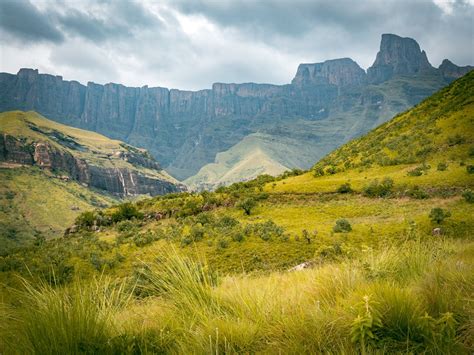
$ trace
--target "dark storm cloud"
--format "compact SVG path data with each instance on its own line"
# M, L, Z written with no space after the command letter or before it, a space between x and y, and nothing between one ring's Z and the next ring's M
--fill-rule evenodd
M55 26L47 14L41 12L27 0L4 0L0 2L0 28L9 35L22 41L30 42L39 41L47 41L57 43L64 41L64 36Z
M391 20L392 14L403 13L404 17L403 22L419 21L428 22L434 17L440 16L442 12L432 1L355 1L343 0L323 1L311 0L277 1L271 0L251 1L245 0L241 1L227 0L218 1L214 0L174 0L169 3L184 14L199 14L224 27L232 27L244 30L256 31L268 38L278 35L297 38L312 29L324 26L340 27L350 31L362 32Z
M111 39L123 37L132 37L135 30L144 29L152 29L156 30L161 24L160 19L150 13L141 5L135 2L122 0L123 1L111 1L102 3L102 8L99 14L87 10L82 11L75 9L67 9L62 15L56 15L62 29L69 34L73 35L77 35L92 41L101 42Z
M373 63L378 50L382 33L392 33L415 39L426 52L431 63L437 67L445 57L460 65L474 64L473 19L474 0L227 0L0 0L0 71L15 72L22 66L38 68L44 72L53 72L79 81L118 82L128 85L140 86L145 84L186 89L198 89L210 87L213 82L242 82L247 81L283 84L290 82L300 62L316 62L343 57L351 57L365 69ZM30 55L24 56L26 46Z

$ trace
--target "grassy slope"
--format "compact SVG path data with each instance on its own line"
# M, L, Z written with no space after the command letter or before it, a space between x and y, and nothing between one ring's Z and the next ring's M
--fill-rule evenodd
M253 189L230 189L210 195L182 195L172 198L157 198L136 204L144 214L168 209L182 211L197 206L199 211L207 199L219 200L218 207L208 212L191 213L188 217L173 217L158 221L135 221L104 227L97 233L87 232L3 259L1 277L6 284L15 286L14 271L22 269L11 265L24 263L37 273L46 271L44 261L55 254L58 271L74 267L75 274L87 280L101 272L133 284L141 271L155 279L155 286L145 289L146 299L133 298L125 307L115 309L97 344L108 344L120 353L122 348L184 353L227 352L300 353L385 351L396 352L469 353L472 348L472 308L468 300L473 291L474 246L472 241L474 206L459 196L463 190L473 186L472 177L460 163L473 164L469 154L472 143L472 73L413 110L400 116L380 129L337 150L315 167L341 169L335 174L316 177L311 173L267 184L264 189L269 193L247 217L233 202L257 191ZM252 233L239 242L230 237L235 230L218 229L216 221L205 225L202 239L188 244L183 242L205 214L218 221L221 216L233 216L244 227L271 219L284 229L287 239L274 237L265 241ZM382 141L403 136L404 132L411 132L410 153L430 144L434 148L414 162L385 166L376 164ZM386 198L369 198L358 193L342 194L334 192L344 182L350 181L353 188L359 191L371 180L391 176L395 182L395 194ZM172 247L181 255L206 258L211 269L217 269L223 278L217 287L196 281L205 279L201 269L168 256ZM443 236L433 238L432 229L438 226L430 221L429 213L433 207L442 207L453 214L441 224ZM306 260L313 260L319 267L300 273L279 272ZM350 233L334 233L332 229L338 218L346 218L353 225ZM424 162L432 166L426 174L417 177L407 176L406 171ZM429 194L422 199L410 197L401 192L416 184ZM358 317L380 317L382 326L357 327ZM149 231L159 236L156 241L138 245L132 239ZM47 329L50 323L33 311L25 324L41 324L40 328ZM61 344L59 331L41 337L47 349L50 338ZM458 133L465 142L446 146L445 141ZM303 229L318 232L309 243L302 237ZM375 339L360 340L362 329L375 333ZM373 159L371 165L357 165L362 156ZM447 171L436 171L437 162L448 163ZM443 114L432 120L434 103ZM40 293L45 297L52 292L44 288ZM69 321L64 321L65 329L73 329ZM116 344L111 339L122 339L124 343ZM391 158L397 157L396 153L386 151ZM83 297L96 300L96 294ZM4 291L6 301L12 296Z
M47 141L53 146L59 149L68 151L74 155L87 161L92 164L107 167L122 167L142 171L140 172L168 181L175 182L177 181L163 170L157 171L138 166L133 165L122 159L115 157L114 153L127 151L123 142L111 139L97 133L68 126L49 120L35 112L12 111L0 113L0 132L9 134L18 137L24 137L32 141ZM46 133L58 132L71 139L87 149L79 150L72 149L62 144L57 140L53 139L42 132L48 132ZM33 124L41 129L42 133L31 129L30 124Z
M66 182L56 178L51 174L47 174L39 169L32 166L12 169L0 168L0 248L4 254L11 248L30 242L35 235L41 235L47 238L61 236L65 228L71 225L80 213L98 207L103 207L118 202L118 199L95 192L73 181Z
M434 89L443 87L445 84L441 78L436 76L423 76L419 77L398 77L379 85L370 85L361 93L359 89L345 96L346 102L337 102L335 106L330 108L330 114L328 118L314 120L302 119L275 120L270 117L262 117L248 123L250 128L254 128L256 132L242 138L238 143L216 155L215 162L204 165L199 172L185 181L192 187L216 187L223 184L228 185L234 182L250 180L260 174L266 173L275 176L282 172L281 168L288 169L298 168L306 169L332 150L351 139L367 132L391 118L398 113L413 106L420 98L428 96ZM258 149L262 150L267 156L260 160L250 160L251 152ZM219 130L207 134L219 135ZM223 125L219 120L213 124ZM232 132L234 127L226 127ZM365 102L361 102L361 94Z
M334 191L343 183L348 182L359 191L371 179L379 179L386 176L393 178L397 185L436 187L447 185L454 187L472 187L474 183L472 175L467 174L465 165L473 164L474 122L474 73L473 71L418 105L413 109L397 116L392 120L382 125L365 136L354 140L331 153L315 165L311 171L303 175L278 182L273 186L267 186L267 191L286 193L305 193ZM431 165L430 169L420 176L409 176L407 172L423 164ZM438 163L447 163L447 171L437 171ZM314 178L314 171L323 171L325 176ZM337 173L331 174L327 172L332 169Z

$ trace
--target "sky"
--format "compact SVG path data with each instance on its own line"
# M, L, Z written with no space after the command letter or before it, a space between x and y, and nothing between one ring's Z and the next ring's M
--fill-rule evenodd
M372 65L378 50L382 33L392 33L416 39L432 64L437 67L445 57L459 65L474 64L474 0L272 0L163 0L159 1L91 0L0 0L0 72L16 73L22 67L39 69L41 73L60 75L67 80L76 80L84 84L90 81L102 84L113 82L131 86L157 86L190 90L210 88L213 82L251 82L285 84L291 81L299 63L311 63L349 56L365 69Z

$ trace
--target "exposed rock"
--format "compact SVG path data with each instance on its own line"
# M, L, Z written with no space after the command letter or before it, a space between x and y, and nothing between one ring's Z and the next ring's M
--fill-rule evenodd
M379 52L373 65L367 70L369 82L377 84L388 80L397 75L411 75L429 72L433 72L434 70L427 58L425 51L421 51L420 47L414 39L401 37L393 34L383 34Z
M66 180L70 178L75 180L86 186L95 188L106 191L113 194L129 196L143 194L160 195L172 192L182 191L184 187L173 183L150 176L145 175L135 170L124 168L111 168L94 165L74 156L66 150L60 150L52 146L47 142L24 142L10 135L2 134L0 140L1 152L0 157L0 161L25 164L26 165L36 165L42 168L66 172L70 176L60 177ZM151 159L141 158L131 158L132 160L136 159L140 164L152 168L159 165ZM139 156L132 153L126 153L128 157Z
M440 228L434 228L432 231L432 235L435 236L440 236L442 233L442 229Z
M288 270L290 272L297 271L301 271L305 269L310 268L314 265L314 262L310 261L307 261L295 266Z
M176 177L183 180L196 173L205 165L214 161L217 153L228 150L249 134L271 129L287 131L286 122L296 125L299 120L309 120L338 119L345 114L354 122L349 131L341 132L334 126L333 130L324 131L324 135L334 135L332 139L337 146L354 136L368 131L374 125L357 123L363 121L369 121L376 125L388 119L436 91L462 72L446 64L438 70L431 67L425 54L413 39L386 34L382 36L380 50L374 64L366 74L353 60L346 58L311 64L301 64L291 85L256 84L252 83L236 84L215 83L210 90L186 91L156 87L127 87L116 84L99 85L90 82L85 86L73 81L65 81L59 76L39 74L37 70L21 69L17 75L0 73L0 111L19 110L34 110L54 120L73 126L98 132L115 139L148 149L167 171ZM406 101L384 100L383 96L373 87L366 86L367 82L375 84L384 82L397 75L417 75L421 73L433 74L435 78L426 85L407 85L397 91ZM128 162L155 169L150 163L134 156L123 156ZM313 162L334 147L328 147L312 156ZM386 106L372 104L374 97Z
M439 70L445 78L453 79L453 80L458 78L466 74L472 70L474 69L474 67L472 66L465 66L461 67L456 65L447 59L444 59L441 65L439 66Z
M343 58L341 59L329 60L321 63L307 64L300 64L295 77L292 81L292 84L299 87L311 85L335 85L339 87L344 86L354 86L366 84L366 73L356 62L349 58Z

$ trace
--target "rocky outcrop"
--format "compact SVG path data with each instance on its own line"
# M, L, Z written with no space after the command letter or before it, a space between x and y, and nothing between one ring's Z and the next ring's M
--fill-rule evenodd
M366 84L366 72L355 62L349 58L343 58L341 59L329 60L321 63L307 64L300 64L295 77L292 81L292 84L298 87L301 87L313 85L334 85L339 87L346 86L356 86Z
M388 80L397 75L412 75L430 72L435 72L428 60L425 51L421 51L420 47L416 41L410 38L405 38L392 34L383 34L380 47L380 51L377 54L375 62L368 70L368 76L369 82L377 84Z
M456 65L447 59L444 59L442 63L438 68L441 73L445 78L449 79L454 80L466 74L472 70L474 69L474 67L472 66L468 66L460 67Z
M0 111L19 110L34 110L49 118L68 125L98 132L110 137L147 149L166 170L179 179L184 179L197 173L201 167L214 161L216 154L229 149L249 134L292 124L297 124L298 120L321 120L341 117L352 110L351 118L355 123L369 117L372 122L380 122L405 109L444 86L463 70L447 65L442 65L439 70L431 67L425 54L413 39L386 34L382 36L380 50L374 63L367 74L353 60L346 58L311 64L301 64L291 84L285 85L257 84L253 83L235 84L215 83L210 90L186 91L146 86L136 88L115 84L98 85L90 82L85 86L73 81L65 81L59 76L39 74L37 70L21 69L17 75L0 73ZM387 100L372 86L386 81L398 75L415 76L421 73L434 76L427 86L417 84L399 89L401 97L407 97L406 102ZM374 112L371 97L377 97L376 102L384 102L391 107L379 108ZM346 137L363 133L373 126L368 126L359 132L339 132L338 136Z
M22 140L7 134L1 134L0 139L0 161L29 165L33 165L56 172L66 173L69 178L97 189L121 196L131 196L143 194L158 195L182 191L184 187L165 180L161 180L154 177L143 174L136 170L118 167L104 167L95 165L77 157L65 150L58 149L47 142L30 142ZM145 166L152 169L160 166L151 159L127 151L122 158L137 165Z

